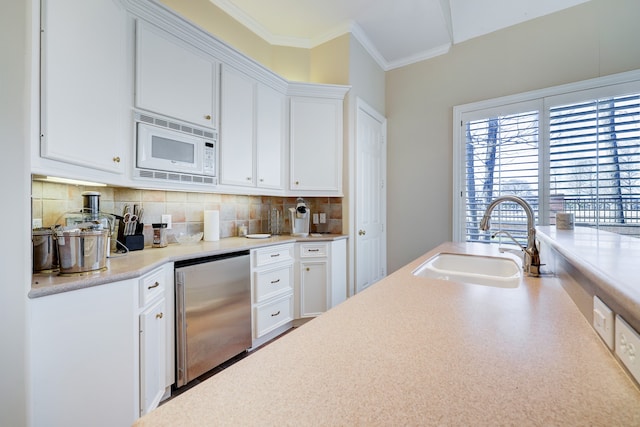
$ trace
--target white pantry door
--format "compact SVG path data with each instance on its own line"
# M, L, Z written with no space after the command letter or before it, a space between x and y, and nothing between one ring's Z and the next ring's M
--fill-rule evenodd
M359 98L357 104L356 158L355 213L355 272L356 294L386 276L386 138L386 119Z

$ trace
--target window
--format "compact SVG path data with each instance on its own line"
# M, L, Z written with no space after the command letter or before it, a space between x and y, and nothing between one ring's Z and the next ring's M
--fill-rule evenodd
M491 235L478 229L487 205L498 196L509 194L520 196L530 204L535 213L537 225L554 225L556 212L574 212L577 226L587 226L640 237L640 71L453 108L455 121L454 132L454 241L492 242ZM492 214L492 231L504 230L522 244L526 243L526 214L520 206L507 202L499 205ZM509 239L504 232L495 241Z

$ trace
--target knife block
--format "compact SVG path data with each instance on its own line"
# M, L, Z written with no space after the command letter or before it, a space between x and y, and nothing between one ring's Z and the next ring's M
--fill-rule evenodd
M136 234L132 235L124 236L122 243L129 251L133 251L140 250L144 249L144 234ZM121 248L122 246L119 241L119 247Z
M125 225L121 218L118 222L117 243L117 249L122 250L135 251L144 249L144 236L142 232L143 228L143 223L138 223L136 227L136 234L130 235L124 235L124 231Z

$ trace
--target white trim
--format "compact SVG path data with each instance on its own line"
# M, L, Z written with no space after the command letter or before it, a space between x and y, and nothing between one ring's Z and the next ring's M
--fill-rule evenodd
M454 106L454 120L457 113L465 113L477 110L503 106L507 104L512 104L535 99L543 98L602 87L635 81L640 81L640 69L632 71L600 77L536 90L477 102Z
M417 53L413 55L394 61L390 62L384 70L387 71L409 65L415 63L433 58L448 53L452 45L451 43L447 43L431 49Z
M452 45L451 42L402 58L389 62L378 50L362 28L353 20L343 21L326 32L320 35L308 38L285 36L273 33L229 0L208 0L213 4L228 14L246 28L271 45L311 49L343 35L348 33L352 34L381 68L386 71L405 66L448 53ZM451 31L449 23L447 23L449 31Z

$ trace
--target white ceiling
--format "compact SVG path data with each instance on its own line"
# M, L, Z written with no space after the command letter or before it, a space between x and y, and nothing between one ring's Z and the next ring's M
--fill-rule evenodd
M352 32L383 69L388 70L446 53L451 45L519 23L582 3L589 0L209 0L269 43L275 45L311 48L348 32Z

